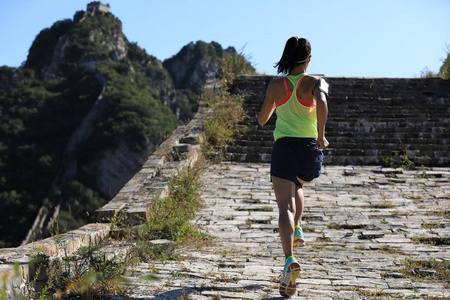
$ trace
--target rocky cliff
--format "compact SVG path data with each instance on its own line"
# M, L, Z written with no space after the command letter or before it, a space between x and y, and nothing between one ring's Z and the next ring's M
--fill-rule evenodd
M199 40L195 44L192 42L182 48L178 54L169 59L165 60L163 64L173 78L176 87L181 88L189 88L197 90L201 89L208 77L211 78L220 77L222 59L224 55L236 55L237 53L234 47L228 47L226 50L222 49L221 45L215 42L208 44Z

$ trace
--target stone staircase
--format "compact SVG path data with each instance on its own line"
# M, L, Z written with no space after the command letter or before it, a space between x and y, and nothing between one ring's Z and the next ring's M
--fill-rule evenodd
M449 164L449 153L450 134L447 129L450 121L450 81L436 78L429 79L324 77L330 85L330 94L328 98L329 113L326 131L326 136L331 146L325 150L325 164L336 165L348 164L353 165L380 165L384 158L395 158L405 154L417 165L444 166ZM273 76L243 76L235 80L231 92L245 96L244 107L248 117L245 121L249 132L228 149L229 160L245 162L269 162L273 139L272 135L276 118L275 114L264 127L257 124L257 116L263 103L267 86Z

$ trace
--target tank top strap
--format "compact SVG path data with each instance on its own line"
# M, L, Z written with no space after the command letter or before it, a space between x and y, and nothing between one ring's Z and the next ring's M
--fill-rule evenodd
M291 82L293 85L293 91L291 92L294 96L295 94L295 99L304 106L311 107L316 107L316 104L305 101L297 97L297 93L300 85L302 81L305 77L306 73L300 73L302 74L294 75L287 75L286 78L291 81Z
M289 92L286 80L286 76L282 78L284 79L284 84L286 92Z
M289 79L292 83L294 87L294 90L297 90L299 85L299 84L303 78L306 74L307 73L300 73L302 74L294 75L290 75L290 74L285 76L285 78Z
M276 107L278 107L286 103L290 98L293 92L294 91L289 91L286 80L286 77L283 77L285 89L286 91L286 95L282 100L277 103L276 102Z

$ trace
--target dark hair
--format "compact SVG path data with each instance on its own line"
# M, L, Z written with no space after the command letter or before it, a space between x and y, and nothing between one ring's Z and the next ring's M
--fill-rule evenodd
M278 73L282 73L286 74L290 73L295 66L301 64L297 62L305 60L310 56L311 52L311 46L308 40L304 38L299 38L295 36L288 39L285 46L282 56L278 63L276 63L275 68L277 68Z

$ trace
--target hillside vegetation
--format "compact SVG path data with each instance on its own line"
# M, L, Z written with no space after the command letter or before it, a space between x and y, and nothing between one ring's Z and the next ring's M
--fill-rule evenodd
M222 59L226 55L242 56L231 47L225 50L217 43L206 43L199 41L186 46L176 55L163 63L134 43L129 42L123 34L121 21L110 13L78 11L72 20L57 21L52 27L41 31L31 46L27 60L22 68L0 67L0 248L20 245L34 223L43 225L34 227L32 238L38 238L44 234L51 221L56 219L58 226L50 230L59 231L72 229L94 220L94 211L112 198L140 167L151 152L179 125L193 116L198 106L197 100L203 84L208 76L220 76Z
M436 73L426 68L422 71L421 70L421 75L420 77L424 78L428 78L439 77L443 79L450 79L450 47L447 47L447 54L446 58L442 60L443 64L440 68L438 73Z

